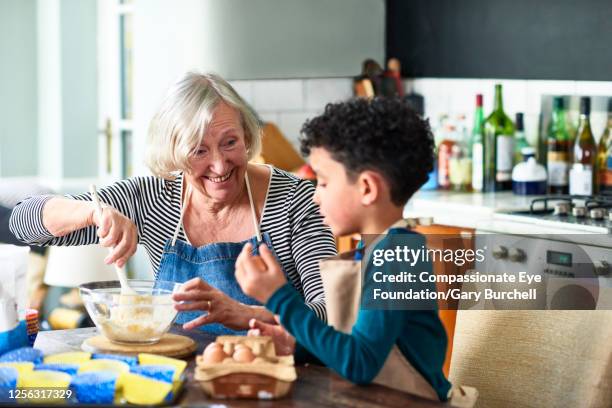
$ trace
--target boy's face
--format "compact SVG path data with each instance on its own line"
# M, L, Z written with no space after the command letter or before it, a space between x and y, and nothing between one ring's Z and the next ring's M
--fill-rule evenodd
M311 148L310 157L310 163L317 176L317 186L313 199L320 207L320 211L324 218L324 222L329 225L335 235L344 235L359 232L359 225L361 205L361 198L357 183L350 180L343 165L339 162L333 159L327 150L319 147Z

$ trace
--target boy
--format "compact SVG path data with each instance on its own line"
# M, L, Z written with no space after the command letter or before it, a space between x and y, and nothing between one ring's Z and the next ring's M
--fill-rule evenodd
M408 199L425 183L433 166L433 138L428 124L403 102L397 99L354 100L328 105L323 114L307 122L302 129L301 145L303 154L310 157L310 163L317 176L317 187L313 199L320 207L321 213L335 235L365 234L406 234L423 239L405 228L396 228L401 224L403 208ZM419 394L446 401L451 387L442 372L447 340L436 310L379 310L362 306L350 334L340 332L317 318L300 300L299 295L286 280L273 255L264 245L259 248L260 257L251 255L253 247L246 245L236 263L236 277L243 291L263 304L277 316L282 327L253 321L251 327L273 337L279 351L286 353L303 347L326 365L351 381L360 384L370 383L378 375L395 352L413 372L402 377L402 381L415 382L428 389ZM386 237L375 246L385 245Z

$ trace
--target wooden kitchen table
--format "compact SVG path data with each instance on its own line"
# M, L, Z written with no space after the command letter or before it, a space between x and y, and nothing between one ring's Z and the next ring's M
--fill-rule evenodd
M216 400L208 398L200 387L197 381L193 380L195 359L191 356L186 372L187 378L184 390L178 401L178 405L187 406L220 407L224 406L239 407L388 407L450 407L450 405L426 400L419 397L378 385L357 386L345 380L327 368L315 365L296 366L298 378L294 385L293 392L283 399L266 401L254 400ZM84 329L45 331L39 332L34 347L41 349L45 355L53 353L81 350L81 345L84 340L97 333L95 328L82 328ZM186 335L194 339L198 344L197 353L201 353L205 346L215 338L197 331L186 331L175 325L170 332Z

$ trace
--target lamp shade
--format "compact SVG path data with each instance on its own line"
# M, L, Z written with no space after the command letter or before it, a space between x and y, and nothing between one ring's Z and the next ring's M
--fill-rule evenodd
M88 245L86 246L61 246L51 247L49 251L47 265L45 273L44 282L49 285L67 287L76 287L86 282L116 280L117 278L113 265L108 265L103 262L108 253L108 249L98 245Z

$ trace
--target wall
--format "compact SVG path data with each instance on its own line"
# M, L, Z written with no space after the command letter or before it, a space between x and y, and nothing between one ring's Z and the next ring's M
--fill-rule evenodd
M0 120L0 176L5 177L39 176L44 182L52 186L60 186L64 178L90 177L97 173L97 127L96 106L97 102L96 53L96 0L3 0L0 4Z
M298 149L298 140L300 129L305 120L321 113L327 103L343 100L352 97L352 78L321 78L317 79L267 80L243 81L230 81L237 91L256 111L262 120L277 124L287 139Z
M97 140L98 136L97 103L97 68L96 49L97 33L96 0L61 0L61 65L63 140L63 157L66 159L63 164L63 178L77 178L97 175Z
M36 159L37 143L37 82L36 77L37 53L36 0L1 0L0 5L0 177L33 176L37 174L38 168Z
M353 73L356 66L369 57L382 59L384 54L385 6L383 0L229 0L210 0L205 2L204 14L208 54L202 54L202 69L217 71L228 79L301 78L346 76Z
M362 60L370 56L382 60L384 52L384 2L380 0L263 0L242 1L236 0L182 0L178 2L167 0L135 0L134 44L134 161L136 174L148 173L143 163L147 129L150 121L168 87L181 75L189 70L214 71L228 79L236 80L239 88L265 119L279 120L283 131L293 140L297 139L296 130L304 119L324 104L313 99L318 92L336 94L344 95L351 92L348 77L360 73ZM338 77L339 79L308 80L309 77ZM278 79L290 77L299 79ZM275 78L268 81L261 78Z
M425 113L434 128L438 124L440 116L444 114L454 117L465 115L468 128L471 129L475 104L475 94L483 93L485 116L493 110L494 84L501 83L503 87L504 110L513 119L516 112L523 112L527 136L534 145L538 132L542 95L573 95L612 96L612 82L485 79L420 78L403 81L407 92L414 91L425 96ZM353 95L352 77L340 78L277 80L240 80L231 82L240 95L254 108L263 120L276 123L297 149L300 129L305 120L321 113L326 103L347 99ZM606 115L600 111L593 113L591 120L595 139L599 138L606 122Z

